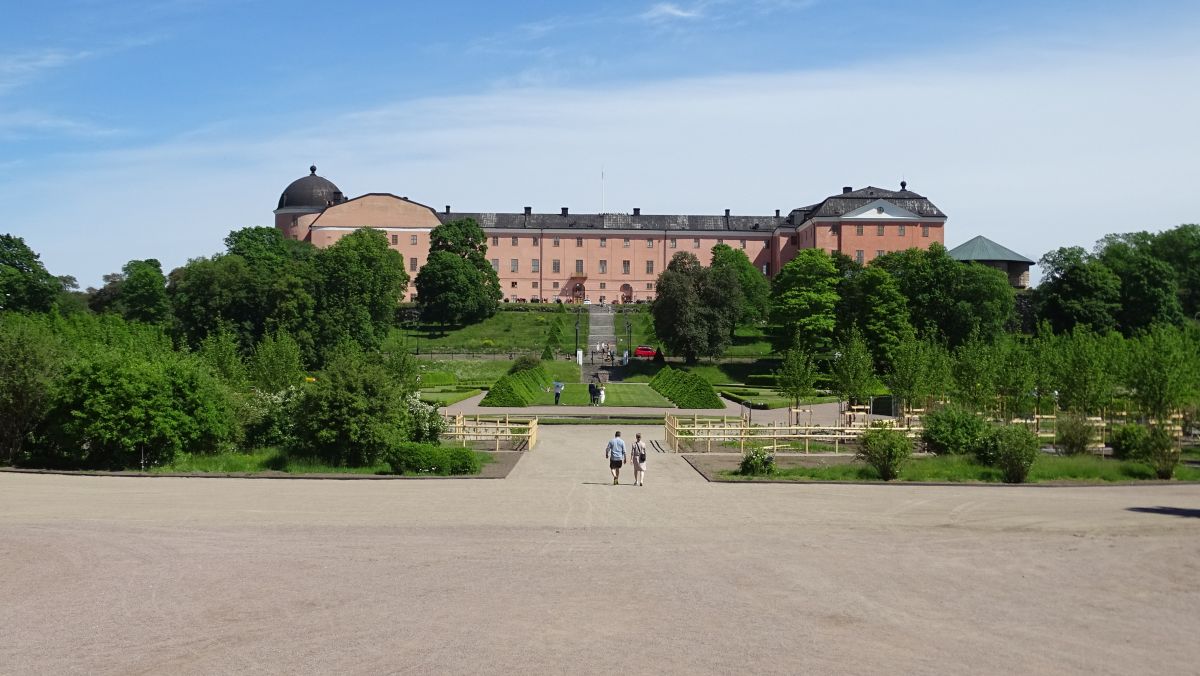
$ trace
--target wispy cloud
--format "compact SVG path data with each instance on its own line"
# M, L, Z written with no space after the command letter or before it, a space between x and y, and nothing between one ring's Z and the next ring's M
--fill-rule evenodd
M34 110L20 110L9 112L0 112L0 141L11 141L46 136L64 136L96 138L113 136L122 133L116 129L98 125L93 122L45 113Z
M674 3L657 3L639 15L641 19L648 21L655 22L683 19L697 19L702 17L704 13L701 7L697 6L690 8L686 8Z
M58 69L93 56L94 52L85 50L48 49L36 49L0 54L0 94L31 81L46 72Z

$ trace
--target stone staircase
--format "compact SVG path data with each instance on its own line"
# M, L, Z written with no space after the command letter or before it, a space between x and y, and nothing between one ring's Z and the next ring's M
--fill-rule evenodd
M584 352L583 358L582 377L583 382L590 382L597 377L603 382L610 381L612 374L612 369L604 359L602 352L596 352L597 346L606 343L614 350L616 345L616 337L614 329L614 312L612 306L589 305L588 309L590 322L588 344L582 347Z

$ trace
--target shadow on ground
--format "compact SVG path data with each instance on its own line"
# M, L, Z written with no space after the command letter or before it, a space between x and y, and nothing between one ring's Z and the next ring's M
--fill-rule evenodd
M1160 506L1154 507L1134 507L1128 508L1128 511L1157 514L1188 518L1200 518L1200 509L1181 508Z

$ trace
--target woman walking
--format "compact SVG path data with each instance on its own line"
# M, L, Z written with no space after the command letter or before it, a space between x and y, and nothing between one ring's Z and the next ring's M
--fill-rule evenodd
M647 449L645 443L643 442L641 433L637 433L636 437L631 449L631 453L635 474L635 485L640 486L644 486L644 477L646 468L647 456Z

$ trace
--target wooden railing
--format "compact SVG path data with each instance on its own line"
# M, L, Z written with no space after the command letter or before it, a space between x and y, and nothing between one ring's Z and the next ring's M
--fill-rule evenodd
M447 441L467 446L469 442L486 442L494 446L494 451L500 451L502 444L506 442L509 450L533 450L538 440L538 418L534 416L495 416L467 415L459 413L442 415L447 424L443 436Z
M665 444L673 452L689 451L698 452L711 452L715 441L719 452L727 443L736 442L738 450L744 452L747 444L765 443L769 447L803 445L795 449L806 453L810 452L811 441L832 444L834 453L844 452L847 442L856 442L869 427L864 423L836 426L825 426L809 424L782 424L752 425L746 417L703 417L696 415L690 417L667 414L664 418ZM906 427L889 425L913 438L919 437L922 430L918 427ZM793 416L798 417L797 410L793 408ZM877 424L889 424L877 420Z

